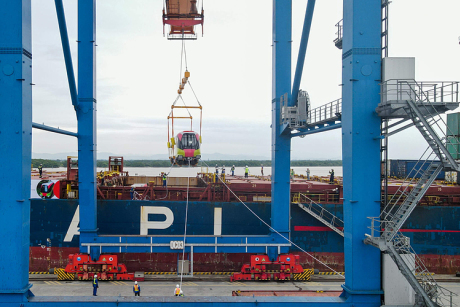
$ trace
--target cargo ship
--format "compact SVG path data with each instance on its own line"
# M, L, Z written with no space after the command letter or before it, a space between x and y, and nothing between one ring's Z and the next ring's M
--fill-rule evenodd
M239 201L244 201L255 214L270 225L271 203L271 182L269 176L225 176L226 186L211 173L200 173L195 177L169 177L167 186L163 187L162 176L129 176L123 169L123 157L109 157L109 171L98 173L98 185L97 220L100 235L159 236L183 235L184 230L187 189L189 202L187 236L268 235L270 230ZM52 268L65 268L70 254L79 252L79 236L78 229L79 217L78 194L78 162L73 158L68 158L67 173L45 173L40 179L37 172L32 173L30 261L30 272L44 272ZM434 273L452 274L458 272L460 265L460 186L441 177L429 189L402 229L405 235L409 237L415 250L425 262L428 269ZM301 248L310 253L336 271L344 272L343 237L305 211L300 204L306 197L314 203L320 204L339 219L343 219L342 183L340 176L330 183L329 177L313 176L309 178L300 174L291 180L291 240ZM177 255L167 253L118 253L118 259L125 264L129 271L160 272L177 272ZM243 264L249 262L250 254L207 253L194 255L193 262L194 272L238 272ZM290 252L299 255L303 268L314 268L324 272L330 270L292 245ZM393 175L388 184L388 195L393 195L404 182ZM389 165L403 164L402 159Z

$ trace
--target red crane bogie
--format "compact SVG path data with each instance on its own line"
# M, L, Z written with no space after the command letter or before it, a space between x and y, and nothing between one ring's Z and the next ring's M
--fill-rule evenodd
M299 255L288 254L284 255L280 255L275 261L270 261L268 255L252 255L250 264L244 264L240 272L234 274L230 277L230 281L249 280L291 280L293 274L298 274L303 272L303 269L300 263Z

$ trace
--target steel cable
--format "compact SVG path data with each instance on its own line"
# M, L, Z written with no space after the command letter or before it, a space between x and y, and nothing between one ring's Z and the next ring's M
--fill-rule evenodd
M287 238L272 227L261 218L251 209L238 197L222 179L222 178L217 176L219 179L230 192L237 198L239 202L243 204L251 213L271 230L276 233L281 237L300 250L318 262L338 275L343 276L341 277L345 278L345 276L336 271L326 264L309 253L293 242L288 238ZM205 161L201 161L205 164L209 167Z
M180 284L180 290L182 287L183 278L184 272L184 264L185 250L186 244L185 246L186 241L187 227L188 214L189 196L189 190L190 176L188 176L187 179L188 180L187 185L187 191L186 206L185 219L184 232L183 247L182 260L182 264ZM189 168L190 166L190 160L189 162Z

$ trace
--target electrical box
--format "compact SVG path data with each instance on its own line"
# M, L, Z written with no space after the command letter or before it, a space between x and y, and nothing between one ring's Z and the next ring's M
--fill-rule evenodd
M286 106L282 106L282 122L287 123L291 127L302 127L309 123L309 118L308 114L310 106L310 99L308 93L305 91L300 90L298 96L297 105L292 107Z
M415 305L415 292L410 284L402 274L393 260L388 254L383 254L383 273L382 275L385 305L388 306L402 306ZM402 254L400 255L407 265L411 268L415 267L415 254Z
M385 57L382 62L382 76L383 80L382 93L382 98L383 102L390 101L402 101L409 100L411 96L412 90L409 84L399 83L399 86L397 81L406 81L409 83L413 83L415 79L415 57Z

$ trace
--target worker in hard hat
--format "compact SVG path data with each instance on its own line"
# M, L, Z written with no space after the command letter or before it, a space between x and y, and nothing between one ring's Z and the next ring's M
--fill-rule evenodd
M179 284L177 284L174 292L175 296L179 296L181 291Z
M41 163L38 167L39 174L39 178L42 178L42 172L43 170L42 169L43 167Z
M166 187L167 185L167 174L165 173L162 174L163 187Z
M222 179L225 180L225 165L223 165L221 175Z
M294 179L295 174L294 169L291 169L290 174L291 181L295 180Z
M263 168L263 164L261 164L261 176L264 176Z
M330 177L330 182L328 183L333 184L334 182L334 169L331 169L330 173L329 171Z
M97 274L95 274L93 280L93 296L97 296L98 282Z
M141 290L140 286L139 286L137 281L135 281L135 283L133 287L133 291L135 296L140 296L140 292Z
M235 166L234 164L231 169L232 175L233 176L234 176Z
M248 178L249 173L249 169L247 165L246 164L245 171L245 178Z
M218 180L218 175L219 171L217 163L215 167L215 173L214 182L215 184Z
M130 195L132 201L134 199L134 195L135 189L133 185L130 190Z

